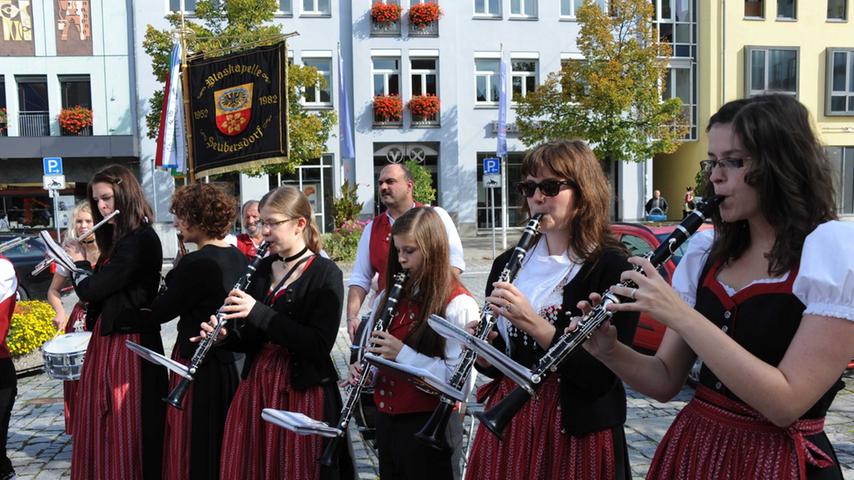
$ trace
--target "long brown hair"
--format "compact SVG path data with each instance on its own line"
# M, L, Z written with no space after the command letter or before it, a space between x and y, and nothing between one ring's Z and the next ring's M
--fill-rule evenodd
M585 261L590 260L595 261L604 249L609 248L624 251L620 243L611 236L609 229L609 203L611 196L611 190L600 163L586 143L580 140L552 141L539 145L527 154L522 164L522 176L537 176L549 169L562 179L569 181L574 194L574 213L570 221L569 229L570 237L569 247L574 255ZM522 207L523 212L530 216L530 212L527 201L523 198Z
M122 165L115 164L103 168L94 175L86 188L94 223L100 222L104 217L98 208L97 201L94 197L93 186L97 183L109 183L113 191L114 209L120 212L113 220L113 225L104 225L95 232L96 240L102 257L109 256L116 241L132 231L153 221L153 212L145 197L140 183L131 171Z
M262 197L259 204L259 209L266 207L289 218L298 218L303 217L306 221L306 225L302 233L305 243L312 252L317 253L322 249L322 243L320 231L315 221L311 206L308 199L300 190L295 187L287 185L283 185L269 192Z
M806 236L820 224L837 218L833 183L830 164L812 128L808 111L800 102L787 95L764 95L745 100L737 100L726 104L711 118L707 131L717 124L730 124L751 159L744 181L758 192L760 212L775 231L775 242L768 255L770 276L779 276L795 267L798 263ZM712 215L717 237L710 254L711 262L738 259L750 245L750 233L746 219L724 224L718 211ZM709 198L714 195L714 185L706 178L703 195Z
M402 297L410 299L420 305L420 313L409 333L402 341L419 352L431 356L444 357L445 340L430 328L426 320L430 314L445 315L445 311L450 295L459 282L450 264L447 233L440 217L431 207L417 207L409 210L394 221L391 232L392 236L389 251L386 284L390 286L394 275L402 270L398 257L398 249L394 242L394 235L410 235L415 242L423 257L423 262L419 270L410 275L404 287ZM387 299L387 291L383 297L379 311L384 311Z

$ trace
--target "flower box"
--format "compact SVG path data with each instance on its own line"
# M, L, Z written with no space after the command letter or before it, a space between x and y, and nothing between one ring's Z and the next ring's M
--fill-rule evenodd
M417 96L413 96L408 105L414 121L423 120L434 120L437 118L440 111L440 100L436 95L429 95Z
M378 96L374 97L374 118L375 122L386 123L398 123L401 121L403 108L402 102L399 96L395 95L390 95L386 96Z
M78 105L78 106L62 109L58 116L58 120L63 131L71 135L80 135L83 130L93 125L93 115L91 110L87 108Z
M402 12L402 9L400 5L389 3L374 3L371 8L371 17L374 23L386 24L396 22L400 20Z
M411 6L409 10L409 22L410 24L419 28L426 28L431 24L438 21L442 13L440 7L435 3L419 3Z

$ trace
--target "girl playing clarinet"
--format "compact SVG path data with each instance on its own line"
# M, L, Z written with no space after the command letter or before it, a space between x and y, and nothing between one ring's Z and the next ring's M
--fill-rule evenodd
M53 307L56 314L53 321L57 328L66 332L85 331L86 304L82 301L78 301L67 318L62 304L61 290L69 280L70 273L57 264L56 268L47 293L47 301ZM72 211L72 222L69 224L65 239L79 239L89 231L94 225L93 216L89 202L84 200L77 204ZM79 381L75 380L63 381L65 423L67 434L71 434L71 413L73 409ZM87 260L97 262L100 254L94 236L90 236L88 239L81 241L85 249L85 256Z
M65 247L81 272L71 274L75 290L81 301L87 302L86 325L93 333L85 355L72 422L72 453L71 478L80 480L114 478L129 480L160 478L162 443L165 404L160 399L166 394L167 378L163 368L145 361L130 351L125 344L129 340L163 354L159 323L151 318L150 306L159 288L162 259L161 243L151 224L153 214L133 173L124 166L111 165L95 174L88 186L89 201L96 223L115 210L121 212L94 233L101 255L93 270L79 242L72 242Z
M522 173L525 178L518 186L527 214L544 214L540 224L541 237L526 258L514 283L496 281L512 252L507 251L496 259L487 282L487 299L493 311L499 314L494 346L510 353L513 360L531 368L569 324L570 315L578 313L576 304L594 291L605 291L629 266L624 249L610 234L608 228L608 206L611 196L608 182L593 152L581 140L545 143L532 150L523 162ZM546 480L561 478L631 479L623 425L626 417L626 399L622 383L607 367L585 352L579 351L560 367L559 375L548 376L539 389L536 398L527 403L512 420L501 442L483 426L478 430L468 468L467 479L520 478ZM517 386L479 358L482 372L496 379L478 392L479 401L488 396L486 408L490 409ZM636 314L623 315L619 323L619 342L631 344L638 318Z
M189 339L197 335L199 324L203 322L222 305L235 282L246 272L247 258L237 249L226 243L224 238L233 226L237 213L236 199L214 184L196 184L178 188L173 195L171 210L175 218L175 224L185 242L196 244L197 250L184 256L165 278L166 290L155 299L152 307L154 320L163 324L180 315L177 327L178 334L171 358L187 366L195 351L196 345ZM194 379L183 398L181 408L167 408L164 444L163 478L177 480L218 479L223 432L227 411L240 380L238 363L244 358L242 354L218 348L209 354L193 376ZM183 378L175 374L170 384L171 389Z
M610 307L617 311L646 311L669 328L655 356L643 355L613 341L613 327L600 329L584 346L634 388L660 401L667 401L679 391L696 357L703 361L696 395L678 415L658 447L647 477L653 479L842 479L839 463L823 429L825 414L843 383L840 378L854 350L854 225L836 221L833 178L826 155L814 134L807 109L791 96L771 95L726 103L709 121L709 158L702 163L708 181L703 196L725 196L713 220L716 229L693 238L675 273L672 289L643 258L630 260L643 268L646 276L636 272L623 274L638 284L637 290L615 286L615 293L637 301Z
M437 378L448 381L461 357L462 349L457 342L446 341L429 327L426 319L432 314L436 314L461 327L478 318L478 306L450 266L448 238L440 216L431 207L417 207L409 210L393 223L385 285L391 285L396 274L403 270L410 271L398 304L398 309L387 330L374 332L370 341L375 345L367 350L390 360L428 370ZM384 479L452 479L451 449L437 450L414 436L425 425L439 402L438 398L419 389L404 375L381 366L375 374L374 400L377 407L376 430L380 476ZM380 294L374 312L384 312L387 293ZM359 364L354 362L351 366L351 382L355 383L360 375Z
M317 461L323 450L323 438L316 436L302 436L261 420L261 409L268 408L293 411L334 423L342 405L337 383L337 373L330 356L338 331L343 304L343 280L341 270L330 260L317 255L321 248L320 234L307 197L295 187L283 186L266 194L260 202L260 223L265 242L269 242L271 254L262 261L247 292L233 290L227 301L225 319L237 319L235 328L225 333L223 346L247 352L242 381L229 410L225 426L220 474L223 479L255 480L352 478L352 463L348 454L346 442L342 442L337 463L330 468L322 467ZM202 324L203 336L214 328L217 318L211 317L211 322Z

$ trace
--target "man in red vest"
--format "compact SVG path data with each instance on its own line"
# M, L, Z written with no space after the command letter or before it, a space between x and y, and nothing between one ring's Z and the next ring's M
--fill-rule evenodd
M254 200L250 200L245 202L242 208L242 224L245 231L237 236L236 247L251 261L254 257L258 247L263 242L263 237L259 223L260 217L258 205L260 201Z
M382 203L386 206L386 211L375 217L373 221L367 225L360 238L355 262L348 286L347 311L348 330L351 340L355 339L355 334L360 322L359 311L371 287L374 275L378 274L378 292L385 288L385 275L390 244L391 226L398 217L416 205L413 196L414 185L411 174L406 167L400 164L389 164L382 169L378 181L379 192ZM461 274L465 267L461 240L452 220L446 211L439 207L433 207L442 219L448 234L450 247L450 264Z
M15 472L11 462L6 453L6 445L11 414L17 392L16 373L6 341L6 337L8 333L17 298L17 280L13 265L8 259L0 255L0 480L15 478Z

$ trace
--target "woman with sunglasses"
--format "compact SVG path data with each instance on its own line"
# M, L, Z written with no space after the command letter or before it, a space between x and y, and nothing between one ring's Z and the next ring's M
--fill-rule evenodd
M270 244L270 253L260 264L247 291L232 290L224 308L227 320L234 319L225 333L223 346L247 352L242 381L230 406L225 426L219 478L245 480L353 478L352 465L348 451L348 442L341 442L337 457L338 463L323 468L317 461L323 452L324 440L321 436L304 436L261 420L261 409L268 408L296 412L334 424L342 407L342 401L337 385L337 372L330 356L338 332L343 304L343 275L334 262L320 256L321 238L307 197L295 187L283 186L266 194L260 201L260 224L264 240ZM214 328L217 320L211 315L210 322L202 324L203 336Z
M703 361L697 393L676 418L658 448L647 477L654 479L752 478L757 479L842 479L840 467L823 428L825 414L843 383L840 378L854 352L854 225L836 221L833 180L827 156L813 133L807 109L791 96L771 95L730 102L713 115L709 124L709 158L703 164L708 180L702 195L726 197L714 217L715 231L702 232L692 240L673 277L672 289L643 258L629 261L643 267L646 277L634 271L623 275L638 284L638 289L615 287L614 292L637 301L610 307L617 312L646 311L669 328L655 356L642 355L613 341L613 327L602 328L584 346L638 391L665 402L680 390L696 357Z
M508 351L516 362L532 367L569 323L571 315L581 314L576 305L593 291L603 291L618 280L622 272L630 267L625 250L608 232L610 188L598 161L586 144L580 141L562 141L540 145L528 154L521 167L525 180L519 184L519 191L526 199L522 208L528 215L543 214L540 226L541 237L525 259L521 270L513 284L496 281L512 252L507 251L495 260L487 284L487 300L494 312L500 313L492 345L503 351ZM550 376L539 389L537 398L527 403L514 418L500 441L482 426L474 441L467 479L521 478L545 480L559 478L631 479L623 426L626 416L626 400L622 382L601 363L585 352L579 352L562 365L559 375ZM495 379L478 391L478 399L489 409L517 386L479 358L478 370ZM618 319L620 341L631 344L639 315L629 312Z

